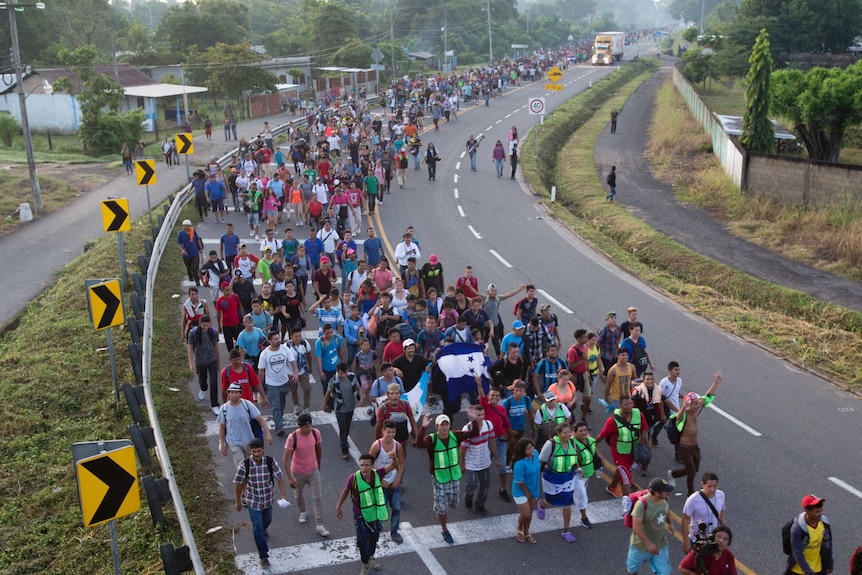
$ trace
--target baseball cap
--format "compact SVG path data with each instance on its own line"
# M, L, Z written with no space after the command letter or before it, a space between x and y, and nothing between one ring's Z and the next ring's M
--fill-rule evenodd
M631 312L638 311L638 308L633 306L629 306L627 309L627 312Z
M242 270L238 269L234 270L234 275L238 277L243 275L243 274Z
M241 243L239 246L239 248L247 247L247 244L245 243Z
M265 253L266 251L270 251L271 253L272 249L271 246L266 246L264 249Z
M228 387L227 391L229 392L234 391L242 391L241 385L237 383L231 383Z
M488 286L487 290L497 289L496 285L494 283L490 283Z
M413 339L407 338L409 339L404 340L402 346L402 347L406 349L407 347L415 345L415 343Z
M438 426L442 424L443 423L449 423L451 422L450 418L446 415L445 414L441 414L436 417L435 421L435 425Z
M653 492L662 492L669 493L673 491L674 487L669 484L665 479L661 478L655 478L650 481L649 486L649 490Z
M349 256L354 254L357 252L353 249L348 249L347 251L347 255Z
M606 315L606 319L613 317L616 317L616 313L612 311L608 311Z
M329 261L328 257L324 256L320 258L320 263L329 263Z
M814 507L818 506L824 503L825 499L816 496L812 494L809 494L802 498L801 504L803 508Z
M556 399L556 395L551 391L548 391L544 393L543 397L545 401L552 401Z
M184 226L191 226L192 224L192 222L188 219L183 220L183 221L181 225Z
M429 263L433 265L436 265L439 261L438 256L435 254L431 254L429 258Z
M693 403L699 399L699 395L695 392L689 392L685 394L684 398L684 402L686 402Z
M523 322L519 320L515 320L517 321L514 321L512 326L514 330L523 329L525 326Z
M540 311L542 311L550 309L550 304L546 304L548 303L544 304L540 307Z

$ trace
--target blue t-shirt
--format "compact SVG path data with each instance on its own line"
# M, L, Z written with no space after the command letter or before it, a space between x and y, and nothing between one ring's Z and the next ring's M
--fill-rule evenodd
M284 196L284 183L280 180L271 180L268 185L269 188L272 188L278 198L282 200Z
M257 346L260 339L266 337L260 328L254 327L251 332L244 329L240 332L236 342L237 346L245 350L246 357L258 357L260 354L260 348Z
M323 338L319 338L316 342L315 347L315 356L321 358L321 365L323 370L329 372L336 372L337 365L340 361L339 350L342 344L342 337L333 333L332 339L328 345L324 343Z
M525 394L520 401L516 401L514 397L508 397L502 402L502 406L506 409L507 415L512 429L518 431L525 431L525 417L527 414L528 406L531 401Z
M235 234L230 235L226 234L223 234L220 239L224 252L224 257L230 261L232 261L238 254L238 248L241 242L240 237Z
M538 451L534 450L532 459L522 459L515 462L513 470L512 493L513 497L525 497L528 495L520 489L519 483L523 483L534 497L540 496L540 464Z
M368 265L369 269L379 265L381 258L381 251L382 243L379 237L365 240L363 246L366 261Z
M223 182L218 180L210 180L205 184L205 189L209 194L210 200L219 200L224 198L226 190L225 186Z
M523 337L519 337L514 335L514 333L507 333L503 338L501 344L501 349L504 354L507 353L509 343L512 342L517 343L519 348L519 352L522 356L524 353L524 344Z

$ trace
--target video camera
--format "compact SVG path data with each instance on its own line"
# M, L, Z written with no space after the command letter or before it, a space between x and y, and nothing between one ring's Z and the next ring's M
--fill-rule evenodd
M698 530L694 535L694 539L692 543L692 548L697 555L706 555L718 553L719 549L715 541L715 535L711 533L707 534L707 524L702 520L698 520Z

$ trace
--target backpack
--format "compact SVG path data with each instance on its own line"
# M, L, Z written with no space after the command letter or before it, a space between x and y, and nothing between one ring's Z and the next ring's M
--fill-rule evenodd
M343 403L343 397L340 385L336 385L334 392L334 409L340 408ZM347 377L351 384L352 388L352 392L355 396L357 392L357 381L356 376L352 372L348 372Z
M849 565L849 569L850 575L862 575L862 546L858 546L855 550L851 556Z
M246 410L249 417L249 423L254 437L260 439L264 438L263 428L257 419L251 417L250 410L245 399L241 399L241 403ZM223 404L221 410L221 414L225 422L226 427L227 425L226 408L226 404ZM247 363L243 362L244 367L248 367ZM270 472L272 475L272 471L270 468ZM246 469L246 475L248 472Z
M638 500L642 501L644 507L644 511L646 511L647 505L646 496L649 492L649 489L644 489L639 491L630 493L628 496L622 498L623 520L625 527L629 528L633 528L633 520L631 513L635 504Z
M786 522L782 527L781 531L783 552L787 555L792 555L791 537L790 535L793 524L797 518L795 517Z
M407 157L406 156L402 156L399 161L399 166L401 169L405 169L409 167L409 161Z
M606 177L606 184L610 185L611 183L611 177L610 172Z
M271 481L274 485L274 459L270 456L264 456L268 469ZM243 462L245 480L247 480L249 475L250 469L250 458L246 458Z
M681 431L676 427L677 419L676 414L672 414L668 419L664 426L669 441L673 444L679 443L681 436Z
M193 346L201 344L202 342L201 328L199 326L194 328L192 333L191 342ZM209 332L211 340L218 341L218 332L214 328L210 327Z

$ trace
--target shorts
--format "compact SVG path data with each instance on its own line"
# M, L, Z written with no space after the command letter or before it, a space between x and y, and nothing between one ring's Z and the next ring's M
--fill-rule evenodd
M260 214L257 212L251 212L247 214L247 216L249 225L255 227L259 226L259 218Z
M433 489L434 493L434 502L433 511L439 515L445 515L447 512L447 507L456 508L460 499L460 480L452 481L441 484L432 478Z
M653 555L647 551L642 551L630 546L628 550L626 561L626 566L628 574L636 574L644 563L648 562L653 573L657 575L670 575L673 570L669 561L669 546L660 549L658 555Z
M268 210L270 209L266 210L266 217L274 217L278 215L278 210Z
M525 504L528 502L528 498L525 496L514 496L512 497L514 504L519 505Z
M631 466L633 463L633 458L629 456L624 458L620 457L615 457L613 460L620 478L620 482L624 485L630 485L632 476L631 471Z
M592 378L589 374L585 372L582 376L583 381L584 379L583 389L578 390L582 392L582 397L586 399L592 397Z

